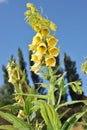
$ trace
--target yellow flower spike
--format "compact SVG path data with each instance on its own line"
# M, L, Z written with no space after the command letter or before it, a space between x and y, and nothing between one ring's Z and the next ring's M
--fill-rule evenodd
M29 50L34 51L36 51L37 45L33 43L29 45Z
M59 55L60 51L60 49L55 47L53 49L52 47L49 51L48 49L50 55L52 56L56 56L55 57Z
M54 38L56 37L50 36L47 40L48 46L51 47L55 47L58 41L58 39Z
M41 65L36 63L32 66L31 65L31 69L29 69L35 73L38 73L36 72L40 69Z
M42 41L42 37L40 33L37 33L33 38L33 43L40 43Z
M42 27L46 27L55 32L56 31L56 25L53 22L43 17L42 14L39 13L39 12L33 4L30 3L28 3L26 5L29 11L30 11L30 14L28 15L28 13L27 12L25 12L25 17L26 17L26 20L28 24L30 24L32 27L36 32L40 32ZM36 24L39 23L40 26L42 26L40 27ZM30 17L29 16L30 16Z
M54 67L56 63L56 59L53 57L48 57L50 58L45 58L46 66Z
M37 48L37 52L40 54L45 54L47 50L47 47L45 43L40 43L38 47Z
M31 61L33 61L37 63L41 63L40 62L42 58L42 56L41 55L37 55L37 52L36 54L32 54L31 59Z
M57 26L55 26L57 25L52 22L50 22L50 26L51 30L56 31Z
M44 36L46 36L50 33L49 28L45 27L43 29L42 27L41 34Z

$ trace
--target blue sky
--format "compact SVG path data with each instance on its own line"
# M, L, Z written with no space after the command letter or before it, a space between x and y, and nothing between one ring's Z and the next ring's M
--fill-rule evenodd
M26 62L28 58L28 44L31 43L34 32L28 24L26 23L25 22L24 17L25 19L24 13L26 10L26 3L28 2L33 3L40 11L40 7L42 7L43 8L44 16L49 16L47 17L55 23L56 23L57 27L58 27L57 30L56 36L59 40L59 44L61 49L61 53L60 55L62 59L64 52L65 52L70 56L72 60L76 61L76 63L78 70L77 70L80 75L80 77L83 81L83 85L85 93L86 93L87 89L87 77L82 74L80 69L81 67L81 65L84 61L84 59L87 55L87 0L0 0L0 87L3 83L3 80L2 65L7 65L8 62L12 53L16 58L17 56L17 50L19 46L23 51L25 58Z

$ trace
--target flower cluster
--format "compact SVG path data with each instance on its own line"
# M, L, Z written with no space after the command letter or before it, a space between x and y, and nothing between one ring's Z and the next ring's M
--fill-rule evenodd
M35 72L36 73L41 67L42 66L44 65L54 67L56 63L56 58L59 54L60 50L60 48L57 48L56 45L58 41L58 39L57 39L51 34L51 30L56 31L56 25L49 20L42 17L42 15L40 15L36 9L33 4L28 3L27 6L28 9L25 14L28 22L37 33L36 34L33 38L32 42L29 46L29 50L31 50L33 52L31 57L31 61L35 62L36 63L32 66L31 67L31 71Z
M23 91L24 92L28 92L29 90L29 88L26 81L26 77L25 72L21 70L17 63L16 63L14 59L15 58L11 59L11 62L10 60L7 66L7 69L9 78L8 82L12 83L15 87L16 90L20 90L19 91L19 92ZM17 86L17 89L16 88Z
M29 3L26 4L26 5L28 9L25 13L26 19L26 20L32 27L36 32L40 32L42 28L42 26L49 27L52 31L56 31L56 24L55 24L51 21L46 18L43 18L41 14L38 13L38 11L33 4Z

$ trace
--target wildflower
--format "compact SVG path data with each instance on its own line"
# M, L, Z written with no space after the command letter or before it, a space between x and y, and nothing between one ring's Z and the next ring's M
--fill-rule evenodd
M29 45L29 50L34 51L36 50L37 46L37 45L33 43Z
M25 118L24 117L24 113L23 110L20 110L17 117L21 119Z
M41 30L41 24L37 23L32 25L34 30L37 32L40 32Z
M58 41L55 37L51 36L47 39L48 46L53 47L55 47Z
M33 61L37 63L40 63L41 57L41 55L37 55L37 52L36 54L32 54L31 59L31 61Z
M21 96L20 98L17 102L17 104L21 106L22 107L24 103L23 98Z
M36 63L32 66L31 67L31 71L33 71L34 73L38 73L37 72L40 68L41 65Z
M49 33L49 28L45 27L43 29L42 27L41 33L43 36L47 36Z
M40 43L42 41L42 37L40 33L37 33L33 38L33 43Z
M25 13L26 17L30 16L31 15L31 11L29 10L28 9Z
M52 22L50 22L50 26L51 30L56 31L57 26L55 26L57 25Z
M51 56L55 56L55 57L59 55L60 49L55 47L50 49L49 48L49 53Z
M48 57L50 58L45 58L46 66L49 66L54 67L56 63L56 59L53 57Z
M33 4L29 3L27 3L26 6L27 8L32 10L32 12L35 12L36 10L35 6Z
M9 83L16 84L17 82L15 77L9 76L9 80L8 81Z
M37 48L37 52L40 54L45 54L47 50L47 47L45 43L40 43L40 44Z

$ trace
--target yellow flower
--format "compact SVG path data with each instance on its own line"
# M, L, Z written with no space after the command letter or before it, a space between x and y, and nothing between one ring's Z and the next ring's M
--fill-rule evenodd
M37 52L40 54L45 54L47 50L47 47L45 43L40 43L38 47L37 48Z
M29 3L27 3L26 6L29 10L30 9L35 12L36 10L35 6L33 4Z
M47 40L48 46L51 47L55 47L58 41L58 39L54 38L56 37L50 36Z
M41 24L37 23L33 25L32 24L33 29L37 32L40 32L41 30Z
M50 58L45 58L46 66L50 66L54 67L56 63L56 59L53 57L48 57Z
M42 56L41 55L33 54L32 53L31 61L33 61L37 63L40 63Z
M56 56L55 57L59 55L60 49L55 47L53 48L52 48L48 50L50 55L52 56Z
M23 107L23 104L24 102L22 97L19 97L21 98L17 100L17 104Z
M26 6L28 8L32 8L33 4L29 3L27 3Z
M42 37L40 33L37 33L33 38L33 43L40 43L42 41Z
M31 15L31 11L29 10L28 9L25 13L26 17L30 16Z
M14 83L12 84L16 83L16 81L12 76L9 76L9 80L7 81L10 83Z
M52 22L50 22L50 26L51 30L56 31L57 26L55 26L57 25Z
M47 36L48 35L50 31L49 32L49 28L45 27L43 29L42 27L41 33L43 36Z
M22 110L20 110L17 117L21 119L25 118L24 117L24 111Z
M31 65L31 69L29 69L35 73L37 73L37 72L40 68L41 65L36 63L32 66Z
M34 51L36 50L37 46L37 45L33 43L29 45L29 50Z

